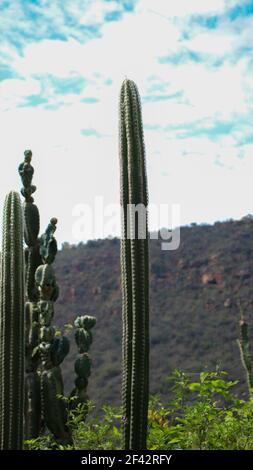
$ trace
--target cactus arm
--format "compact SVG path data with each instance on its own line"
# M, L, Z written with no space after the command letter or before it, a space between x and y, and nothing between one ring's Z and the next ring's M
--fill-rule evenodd
M69 350L69 343L67 338L63 337L60 339L55 338L55 329L51 324L54 314L54 303L58 296L59 290L56 280L55 273L52 264L57 253L57 244L54 235L56 229L57 219L52 218L45 232L40 238L40 252L43 263L36 269L35 276L35 281L39 294L40 299L37 303L39 328L40 328L38 349L40 358L40 364L38 372L40 378L41 402L42 417L48 429L54 434L55 438L59 440L63 443L71 442L71 436L66 424L67 420L66 404L58 395L63 396L64 390L61 370L59 365L65 357Z
M51 359L54 366L57 366L61 364L69 352L70 346L69 340L66 336L62 336L59 338L54 338L51 351Z
M54 435L58 439L63 443L67 443L71 442L70 436L66 425L67 417L65 404L58 395L63 396L63 384L61 372L59 367L52 367L52 368L43 370L40 376L43 417L48 428Z
M124 440L126 449L144 449L146 445L149 373L149 269L146 208L148 203L148 199L144 144L140 100L136 85L130 80L125 80L122 85L120 97L120 158L122 222L121 257L121 265L123 310L123 336L122 359L123 366L122 389L123 417ZM142 210L137 224L137 218L135 212L130 207L134 208L141 203Z
M90 375L91 371L91 359L88 353L88 351L92 343L92 334L90 330L95 326L96 322L96 318L91 316L86 315L84 316L80 316L76 318L74 323L76 330L75 335L75 339L78 351L78 355L74 365L75 371L77 376L75 380L75 387L69 396L73 398L72 403L72 408L74 408L80 403L85 405L88 401L89 398L87 393L88 379ZM88 411L88 407L84 407L83 420L85 420Z
M50 325L54 314L54 306L53 301L48 299L48 295L51 296L51 290L44 290L44 282L47 287L49 282L55 282L52 278L48 278L47 274L52 275L52 270L41 270L39 266L36 272L36 282L40 282L39 286L41 299L37 304L39 315L39 323L40 327L39 338L39 346L38 346L40 361L38 372L40 383L41 407L42 419L50 431L54 434L55 438L64 443L72 441L66 425L67 418L65 402L57 395L63 396L64 391L61 370L59 366L59 355L55 347L55 329ZM43 265L42 268L51 268L51 265ZM37 272L45 276L41 278ZM68 353L66 349L63 352ZM65 344L65 348L69 346Z
M245 320L241 317L240 324L240 338L237 342L239 348L241 361L246 373L246 378L250 397L252 396L253 382L253 377L252 360L249 347L248 329L248 325Z
M34 410L41 410L40 381L39 377L37 373L31 372L26 375L25 388L25 410L26 414L25 425L25 435L30 437L32 436L37 437L38 431L41 427L41 414L37 412L34 412Z
M30 200L23 202L24 222L24 236L26 244L30 247L35 245L37 241L39 233L40 227L40 218L38 209L36 205Z
M1 275L0 332L0 383L1 387L0 404L0 448L6 450L11 450L22 449L23 441L23 419L24 397L24 359L25 355L24 332L24 274L23 267L24 263L23 244L23 224L21 204L18 193L14 192L10 192L6 197L4 206Z
M45 232L40 238L40 253L44 263L47 264L52 264L54 260L57 253L57 243L55 238L54 237L54 233L56 229L57 220L56 218L52 218L49 223Z
M29 247L26 248L26 288L27 298L32 302L36 302L38 299L38 292L35 285L35 273L37 268L41 263L41 259L37 245Z
M38 294L35 285L35 280L34 278L36 269L41 263L41 257L39 251L38 237L40 225L40 221L39 212L37 207L31 199L23 203L24 225L24 234L25 242L27 246L26 251L26 287L27 297L30 301L34 301L38 300Z

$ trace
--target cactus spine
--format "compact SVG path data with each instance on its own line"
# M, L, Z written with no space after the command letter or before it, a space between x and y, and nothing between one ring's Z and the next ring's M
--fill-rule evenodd
M0 404L0 446L1 450L15 450L22 449L23 439L23 419L24 397L24 359L25 355L24 332L24 289L23 234L23 224L21 204L19 194L12 191L6 197L4 207L1 270L1 290L0 321L0 383L1 387Z
M122 385L123 422L125 449L146 449L149 384L149 258L147 218L148 193L145 160L145 153L140 98L136 85L133 81L126 79L122 85L120 96L120 172L122 220L121 257L122 293L123 306L122 310L123 322L123 334L122 357L123 368ZM136 206L138 206L138 224L137 221Z

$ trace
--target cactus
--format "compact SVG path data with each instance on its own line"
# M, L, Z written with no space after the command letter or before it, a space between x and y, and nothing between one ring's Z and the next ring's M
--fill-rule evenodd
M34 203L33 194L37 189L32 183L34 170L31 164L32 154L31 150L25 150L24 155L24 161L18 166L23 186L21 192L25 199L23 206L24 222L24 237L27 246L25 252L26 276L26 296L27 300L25 305L26 325L26 375L25 398L25 435L26 439L36 438L45 425L54 434L55 438L65 443L71 441L71 436L66 424L67 418L66 402L58 396L63 395L64 391L60 365L65 358L69 351L69 340L66 336L55 337L55 329L51 324L54 314L54 302L58 299L59 289L52 264L57 254L57 243L54 236L57 224L57 218L51 219L44 234L39 238L40 219L38 208ZM91 362L87 352L92 341L90 329L95 323L95 318L85 316L78 319L76 340L78 347L79 355L75 365L75 370L77 375L76 386L71 396L75 393L76 400L71 401L78 403L87 401L86 391Z
M96 323L96 318L91 316L86 315L84 316L77 317L74 323L75 327L76 327L75 338L79 354L75 362L75 372L77 376L75 380L75 387L72 392L70 396L73 397L72 407L76 407L79 403L86 404L88 401L87 389L88 383L88 379L90 375L91 367L91 360L89 354L87 353L91 345L92 341L92 334L90 330ZM83 420L85 418L89 407L85 407L84 409Z
M24 279L23 228L22 209L19 194L12 191L6 197L4 206L3 227L2 252L1 267L1 293L0 316L0 382L1 386L0 407L0 446L1 450L15 450L22 449L23 439L24 382L24 360L25 354L24 331Z
M37 268L42 262L40 251L40 245L38 236L40 228L40 221L39 210L35 204L32 195L36 190L36 186L32 185L32 181L34 173L34 169L31 164L32 153L29 149L24 152L24 161L20 164L18 169L23 185L21 192L25 199L23 204L24 236L25 242L27 246L25 250L25 278L26 292L25 315L25 336L26 352L25 365L26 372L25 383L25 439L36 438L39 434L41 427L41 403L39 389L40 391L40 380L38 374L39 356L36 352L39 344L39 326L37 304L39 297L39 293L35 283L35 273Z
M122 387L123 421L124 443L126 449L145 449L146 447L149 388L149 255L147 225L147 214L148 196L143 132L140 100L137 88L133 81L126 79L122 85L120 96L120 151L122 227L121 248L121 263L123 314L123 334L122 357L123 368ZM135 209L137 205L140 210L138 224Z
M239 348L241 361L246 373L246 379L248 387L249 393L249 397L252 397L253 383L253 375L252 360L249 348L248 327L248 325L243 316L242 309L241 311L241 316L239 325L240 327L240 338L237 342Z
M54 314L54 303L57 299L59 294L59 290L52 265L57 252L57 244L54 235L56 228L57 221L54 217L50 222L45 232L40 238L40 252L43 263L37 269L35 273L35 283L39 293L39 301L37 302L39 331L39 340L38 351L40 359L40 364L38 370L38 374L40 378L41 404L41 411L43 419L48 429L53 433L55 437L63 442L69 442L71 439L70 434L66 425L67 420L66 405L58 395L63 395L64 390L61 370L59 366L69 351L69 340L65 337L60 341L55 336L55 329L51 324Z
M24 236L27 247L25 252L26 270L26 292L27 300L25 308L26 314L26 373L25 420L25 434L27 439L36 438L45 423L56 437L66 441L70 440L66 425L67 419L65 405L57 396L63 394L63 383L59 366L69 351L69 343L67 338L59 340L54 337L55 331L51 324L54 312L53 302L58 298L59 290L55 278L54 271L51 265L55 258L57 251L57 244L53 235L56 229L57 219L52 218L44 234L39 238L40 219L38 209L34 202L32 195L36 190L36 186L32 185L34 170L31 164L32 154L31 150L25 150L24 155L24 161L18 166L23 186L21 192L25 199L23 206L24 222Z

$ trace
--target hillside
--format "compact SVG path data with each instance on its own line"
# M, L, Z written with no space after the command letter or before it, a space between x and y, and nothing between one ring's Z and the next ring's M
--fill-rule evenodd
M238 335L238 309L236 302L240 298L248 324L253 346L252 310L253 300L253 218L249 216L239 221L218 222L213 225L194 225L181 228L181 246L176 252L160 251L160 240L151 240L151 259L150 263L151 281L151 362L150 369L152 393L164 392L164 378L177 368L194 373L207 368L214 369L217 364L229 372L230 379L242 379L240 394L245 395L244 375L240 361L236 339ZM81 314L95 315L98 323L94 329L94 341L90 352L93 359L93 369L89 385L89 397L99 404L103 403L120 404L121 363L121 301L119 251L120 243L118 239L105 239L72 246L66 244L56 257L56 272L61 291L56 307L55 323L61 326ZM70 353L65 360L64 373L67 391L72 387L74 374L72 368L75 352L74 341Z

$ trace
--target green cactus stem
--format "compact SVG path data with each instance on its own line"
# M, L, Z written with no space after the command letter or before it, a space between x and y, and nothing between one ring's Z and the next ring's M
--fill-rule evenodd
M23 204L24 238L27 246L25 250L25 283L26 297L25 312L26 326L25 328L26 360L25 412L25 438L30 439L38 437L41 427L41 406L40 393L38 394L40 387L40 382L37 370L39 363L39 354L34 354L38 347L39 341L39 332L38 313L36 303L39 298L39 293L35 283L35 273L38 266L42 264L42 259L40 253L39 235L40 225L40 219L38 207L34 203L33 194L37 189L32 183L35 168L31 165L32 157L31 149L24 152L24 161L20 164L18 169L22 184L21 193L25 199Z
M31 302L38 300L38 293L36 289L34 275L37 268L41 263L41 257L39 251L39 241L38 237L40 228L40 221L39 210L35 204L32 195L36 190L36 186L32 185L32 181L34 173L34 169L31 164L32 156L31 150L26 150L24 153L24 161L20 164L18 169L21 179L23 187L21 189L21 194L24 196L25 200L23 204L24 226L24 237L27 247L25 252L26 270L26 292L28 300Z
M26 439L33 437L38 437L39 432L41 428L41 406L40 383L40 379L37 373L31 372L26 374L25 389L25 433Z
M31 150L26 150L24 153L24 160L19 166L18 170L22 181L23 187L21 190L21 193L24 197L26 202L33 202L33 198L32 195L36 190L36 186L32 185L32 181L34 172L34 170L31 164L32 157L32 153Z
M57 253L57 243L54 237L54 233L57 227L56 228L57 223L57 219L56 218L52 218L49 223L45 232L40 238L40 254L45 264L52 264L54 260Z
M248 387L249 393L249 397L252 397L253 385L253 375L252 360L250 352L249 344L248 331L248 325L244 319L242 315L240 321L240 338L237 342L239 347L241 362L246 373L246 379Z
M73 398L72 403L72 407L74 408L80 404L85 405L88 401L87 389L88 383L88 379L90 375L91 371L91 359L88 352L93 340L91 330L96 324L96 318L91 316L86 315L77 317L74 323L76 329L75 336L75 340L77 345L78 351L78 355L74 366L77 377L75 380L75 387L69 396ZM83 419L85 420L88 411L88 407L84 407Z
M71 442L71 436L66 424L67 420L66 403L58 396L63 396L64 390L60 365L69 351L69 340L65 337L60 338L55 338L55 329L51 324L54 314L54 303L57 299L59 294L59 289L52 264L57 253L57 243L54 237L54 233L56 229L57 219L52 218L45 232L40 238L40 252L43 263L37 269L35 273L35 282L39 295L39 300L36 305L38 313L39 335L39 344L36 352L38 351L40 362L38 369L38 374L40 378L41 406L42 417L47 427L54 435L56 439L63 443Z
M147 216L148 197L144 142L140 98L136 85L133 81L126 79L122 85L120 96L120 173L122 220L121 259L123 332L122 359L123 366L122 389L124 439L125 449L146 449L149 388L149 258Z
M1 450L13 450L22 449L23 441L24 384L24 366L25 350L24 331L25 327L24 312L24 269L23 236L23 221L21 204L19 194L12 191L6 197L4 206L3 227L2 252L1 265L1 292L0 315L0 383L1 390L0 399L0 446Z
M25 435L26 439L37 438L41 430L48 428L61 443L71 443L71 435L67 425L67 404L58 396L63 396L64 390L60 365L65 358L69 351L69 339L65 336L55 337L55 329L51 324L54 314L54 302L58 299L59 289L52 264L57 254L57 244L54 234L57 227L57 218L52 218L43 235L39 237L40 219L38 210L34 202L33 195L37 188L32 183L34 170L31 164L32 153L29 149L24 152L24 160L19 166L19 172L22 182L21 192L25 199L23 206L24 222L24 237L27 246L25 252L26 274L26 303L25 307L26 321L26 362ZM94 325L96 320L92 317L79 317L75 339L79 354L75 364L76 377L74 393L78 403L87 401L86 390L92 361L87 353L92 341L92 335L90 330Z
M47 343L41 343L41 354L47 365L40 373L41 393L43 417L48 428L61 443L71 443L71 438L66 425L67 416L65 403L58 397L63 395L63 384L61 371L59 366L57 367L48 367L47 360L47 355L49 347ZM44 351L42 351L42 347L45 347Z

